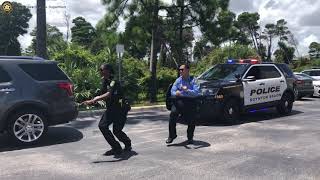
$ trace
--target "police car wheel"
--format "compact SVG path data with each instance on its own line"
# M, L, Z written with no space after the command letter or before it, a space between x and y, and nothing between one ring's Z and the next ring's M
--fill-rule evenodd
M289 93L285 93L285 95L284 93L280 101L280 102L277 107L277 111L281 114L286 115L290 113L291 113L293 104L293 98Z
M225 104L225 105L223 109L223 118L226 122L230 123L235 124L239 122L239 107L236 101L234 100L228 100Z

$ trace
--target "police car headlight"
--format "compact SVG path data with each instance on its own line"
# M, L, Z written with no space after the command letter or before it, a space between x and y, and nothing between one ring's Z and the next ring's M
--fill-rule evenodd
M218 90L217 88L212 88L214 89L202 89L201 91L202 95L208 96L212 96L217 94Z
M320 88L320 85L316 85L314 86Z

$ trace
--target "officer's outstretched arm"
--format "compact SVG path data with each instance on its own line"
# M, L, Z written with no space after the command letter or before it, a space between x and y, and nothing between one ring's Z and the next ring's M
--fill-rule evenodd
M96 97L92 99L94 103L98 101L106 99L111 96L111 93L109 92L107 92L99 96L96 96Z

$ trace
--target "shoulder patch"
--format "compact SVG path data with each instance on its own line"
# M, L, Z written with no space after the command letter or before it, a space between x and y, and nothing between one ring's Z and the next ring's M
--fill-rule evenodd
M115 85L115 81L111 81L110 86L113 87Z

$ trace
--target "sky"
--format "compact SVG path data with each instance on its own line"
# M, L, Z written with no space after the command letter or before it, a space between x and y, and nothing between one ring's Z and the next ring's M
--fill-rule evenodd
M293 33L298 42L298 47L299 55L306 55L308 52L308 47L311 42L320 42L320 20L318 19L320 16L320 1L316 0L230 0L230 10L238 14L246 11L249 12L258 12L260 15L260 25L263 26L268 23L276 23L277 20L281 19L285 19L288 23L289 30ZM47 10L47 23L58 27L62 33L66 34L64 13L67 12L71 15L71 20L76 17L82 16L94 26L96 25L106 12L106 8L102 5L100 0L46 0ZM30 33L36 24L36 0L14 0L17 2L29 7L33 15L32 19L29 22L29 31ZM29 33L19 37L19 41L24 49L31 44L31 38ZM119 29L120 31L124 29L124 22ZM1 5L5 0L0 0ZM163 0L167 2L171 2L171 0Z

